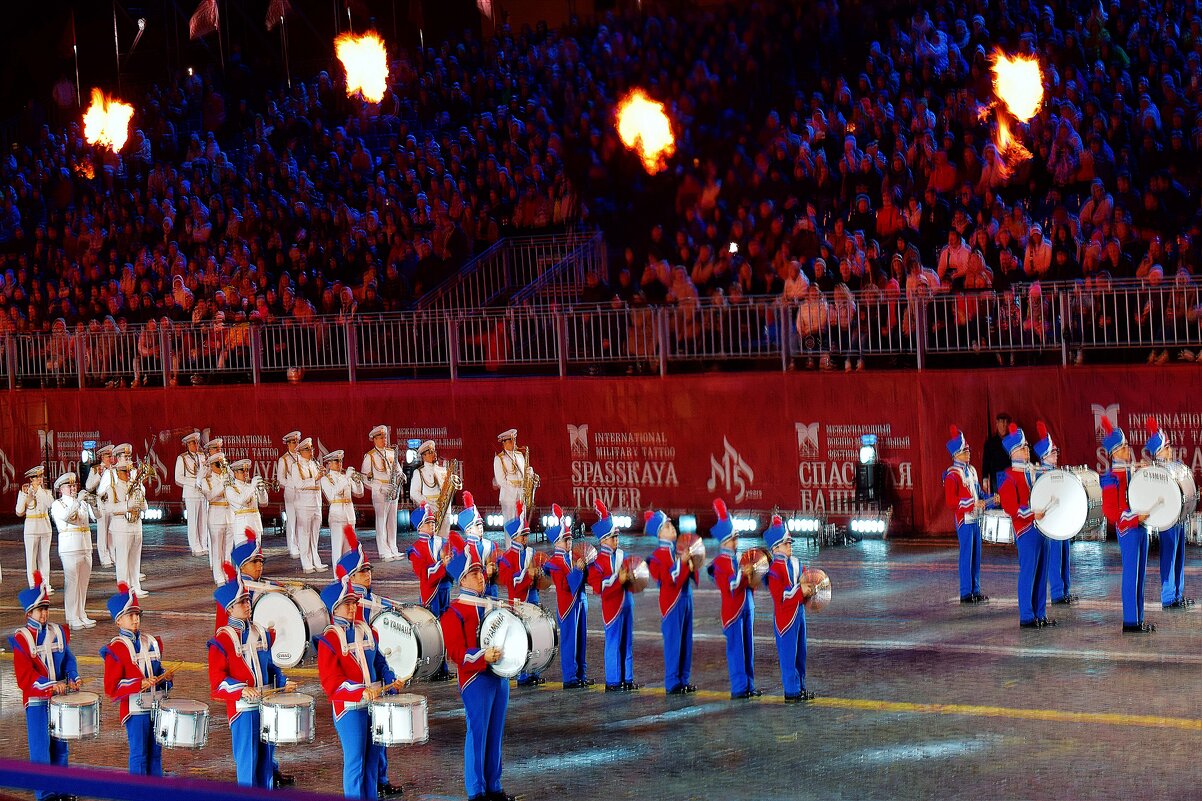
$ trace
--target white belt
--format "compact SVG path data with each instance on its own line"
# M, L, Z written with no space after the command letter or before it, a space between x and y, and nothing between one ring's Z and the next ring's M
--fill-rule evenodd
M320 488L316 486L303 486L296 489L307 491L319 491Z
M154 701L153 697L144 701L141 694L129 695L129 708L130 714L146 714L154 711Z
M89 534L91 528L87 527L69 526L65 529L65 533L78 533Z
M28 702L28 706L43 706L47 705L48 701L42 698L31 698Z
M256 711L260 711L260 704L257 702L251 702L242 700L238 700L235 705L236 711L241 712Z
M225 501L210 501L210 507L229 507L229 503Z
M364 709L368 708L370 704L366 701L360 701L356 702L344 702L344 709L346 711Z
M335 499L328 502L331 504L349 504L352 502L347 499Z
M234 513L238 515L253 514L258 514L260 510L256 509L239 509Z

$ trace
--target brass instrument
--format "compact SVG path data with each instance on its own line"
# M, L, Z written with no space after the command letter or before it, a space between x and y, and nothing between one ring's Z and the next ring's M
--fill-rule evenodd
M95 493L86 489L80 489L77 494L78 500L86 504L91 510L94 516L99 514L98 499Z
M354 486L355 492L362 492L364 487L363 484L363 475L352 467L349 467L346 472L348 479ZM396 500L391 496L392 486L390 482L389 495L389 500Z
M529 447L525 445L522 449L524 460L524 467L522 479L521 496L523 507L523 512L527 520L533 519L535 494L539 484L539 479L532 469L530 460Z
M147 456L135 464L126 498L127 510L125 514L126 521L131 523L139 521L142 511L146 508L145 487L146 482L157 477L157 469ZM132 505L134 509L128 509Z
M234 486L235 478L227 460L220 462L220 470L224 486L228 488Z
M390 469L388 486L386 498L389 502L398 500L401 493L404 480L404 474L401 465L401 455L400 444L398 443L393 446L394 459Z
M438 496L435 523L435 531L440 531L449 509L450 500L458 481L461 468L459 461L451 458L447 463L447 471Z

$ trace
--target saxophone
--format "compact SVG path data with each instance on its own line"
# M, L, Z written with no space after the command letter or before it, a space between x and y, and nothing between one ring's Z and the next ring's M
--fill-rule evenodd
M386 499L390 502L398 500L402 490L404 474L401 465L401 459L400 444L398 443L393 446L394 458L390 471Z
M440 490L437 502L435 532L440 530L445 519L460 472L460 462L455 459L449 459L447 463L447 472Z
M532 518L534 507L535 494L539 483L538 479L531 466L529 450L528 445L522 448L524 459L524 467L522 479L521 496L523 507L523 513L528 521Z
M135 508L125 512L126 521L132 523L139 522L142 510L146 508L145 487L146 482L157 477L157 470L147 456L136 465L133 478L126 496L127 510L131 505Z

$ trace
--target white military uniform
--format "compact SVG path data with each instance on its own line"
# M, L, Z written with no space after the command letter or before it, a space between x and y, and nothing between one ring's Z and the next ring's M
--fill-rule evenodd
M50 508L54 501L53 494L45 487L41 487L28 494L22 490L18 493L16 505L16 514L24 518L24 541L28 584L32 589L35 585L34 576L35 570L41 572L48 592L53 592L50 588L50 562L49 558L52 536L52 529L49 517Z
M111 516L107 511L105 505L98 502L96 546L101 565L106 568L113 565L111 532ZM107 492L107 486L113 472L112 465L98 464L89 474L85 487L99 499L103 498Z
M411 500L416 504L426 503L427 514L435 514L443 485L447 478L447 468L437 463L427 463L423 461L419 468L415 470L412 476L409 495ZM443 517L437 535L445 538L449 533L452 517L451 510L449 507ZM447 506L451 507L450 499L454 496L453 492L448 495Z
M366 480L370 479L377 546L381 560L390 561L401 559L401 555L397 548L397 514L399 499L388 500L389 482L393 467L396 463L396 453L391 449L374 448L364 456L360 471Z
M93 562L90 523L92 515L90 507L76 497L60 497L52 503L51 513L59 531L58 551L64 571L64 611L68 623L73 629L95 624L86 614L85 607Z
M526 466L524 454L515 447L513 451L507 451L503 449L494 458L494 483L499 487L499 500L504 520L511 520L517 517L516 504L521 497L523 476Z
M174 472L174 483L181 488L182 499L186 512L188 541L192 555L200 556L208 553L210 545L204 506L204 499L197 486L197 480L207 469L204 455L186 451L177 456Z
M328 523L331 534L331 565L336 567L338 560L350 550L345 538L344 529L347 524L354 528L356 520L353 498L364 496L364 487L351 481L344 472L331 472L321 479L321 490L329 505L328 514Z
M285 521L286 539L289 553L292 558L299 558L300 552L296 530L296 514L295 509L296 491L290 481L290 476L296 470L300 457L290 449L279 456L276 463L275 477L282 490L285 514Z
M118 583L126 582L133 594L140 596L145 594L140 583L140 566L143 535L141 516L133 522L126 519L126 513L132 511L142 512L145 508L145 502L129 501L128 496L135 482L122 480L114 469L110 471L108 489L101 504L111 516L110 530L113 543L113 556Z
M223 563L231 558L233 543L232 531L233 519L230 504L226 497L224 477L219 474L214 475L211 470L197 479L196 486L207 504L206 514L210 543L210 565L214 580L217 585L222 585L228 582L223 570Z
M322 515L321 489L319 481L319 468L315 460L307 460L302 457L297 461L297 468L289 480L295 492L296 534L303 569L309 572L326 567L321 563L318 549Z
M247 541L245 533L248 528L254 531L257 541L262 542L263 528L259 505L267 502L266 490L259 478L255 477L250 483L235 479L231 486L226 486L224 490L225 497L229 505L232 522L230 542L231 552L234 545Z

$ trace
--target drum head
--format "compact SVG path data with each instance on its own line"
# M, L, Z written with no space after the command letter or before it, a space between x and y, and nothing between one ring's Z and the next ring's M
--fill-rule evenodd
M271 706L283 708L302 707L314 706L315 702L313 697L307 694L301 693L281 693L269 697L262 702L262 706Z
M384 610L373 619L372 626L378 637L380 651L398 679L406 682L415 673L419 656L418 641L412 624L400 612L393 610Z
M207 705L198 701L189 699L170 699L162 701L159 705L159 709L165 711L170 711L187 714L207 713L209 709Z
M1085 488L1078 476L1067 470L1057 469L1040 474L1031 491L1030 501L1032 510L1048 509L1043 518L1035 522L1036 527L1047 537L1057 540L1069 540L1082 530L1088 517L1090 500Z
M84 707L93 705L99 703L100 698L97 693L85 691L78 691L56 696L51 699L51 704L72 707Z
M262 593L256 600L252 612L252 621L265 629L274 629L275 639L271 649L273 661L280 667L289 668L299 666L305 655L308 642L308 632L304 616L301 610L288 594L279 592Z
M1149 514L1145 525L1156 530L1165 530L1175 525L1182 515L1184 499L1181 485L1169 470L1160 466L1149 466L1136 472L1130 483L1128 492L1131 510L1138 514Z
M520 619L509 610L497 608L487 613L481 623L480 642L481 648L498 647L501 651L501 658L491 666L492 671L499 676L506 678L517 676L523 668L529 655L529 643L525 627Z

